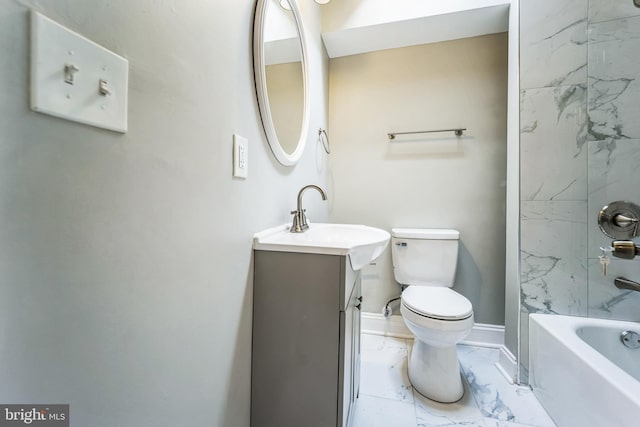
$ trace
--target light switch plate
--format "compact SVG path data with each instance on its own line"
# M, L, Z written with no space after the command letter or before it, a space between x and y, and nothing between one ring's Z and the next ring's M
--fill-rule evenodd
M247 139L236 134L233 134L233 176L246 179L248 175L248 141Z
M78 34L66 28L37 12L31 11L31 108L38 112L98 127L120 132L127 132L128 61Z

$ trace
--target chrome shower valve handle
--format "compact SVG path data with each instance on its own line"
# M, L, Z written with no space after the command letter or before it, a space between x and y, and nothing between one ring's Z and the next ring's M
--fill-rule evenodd
M598 215L598 224L602 232L610 238L622 240L630 240L640 235L640 206L634 203L627 201L616 201L602 207Z

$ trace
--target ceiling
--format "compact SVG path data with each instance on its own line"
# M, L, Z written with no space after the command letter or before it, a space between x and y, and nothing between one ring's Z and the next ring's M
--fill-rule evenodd
M492 34L508 31L509 11L509 1L475 0L471 3L457 2L442 2L450 9L428 10L414 7L415 14L406 9L403 14L395 10L391 13L385 13L380 5L373 11L362 10L366 2L358 4L358 10L350 9L352 19L340 18L339 23L332 14L337 14L346 10L332 10L326 19L323 10L323 28L322 37L330 58L339 57L375 51ZM399 3L387 1L388 7L396 7ZM342 2L333 2L326 6ZM374 5L375 1L369 4Z

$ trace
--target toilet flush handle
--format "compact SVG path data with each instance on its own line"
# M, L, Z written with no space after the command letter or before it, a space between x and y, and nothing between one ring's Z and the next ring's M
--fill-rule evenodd
M397 245L396 246L406 247L407 245L407 243L405 242L399 242L395 244Z

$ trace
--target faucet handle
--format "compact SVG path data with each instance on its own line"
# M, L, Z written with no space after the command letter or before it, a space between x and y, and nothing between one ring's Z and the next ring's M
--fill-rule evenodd
M293 218L292 226L290 228L290 232L295 233L300 233L305 231L309 227L306 223L306 219L304 214L305 210L297 210L291 211Z
M633 259L637 256L640 256L640 246L636 245L633 241L629 240L625 240L623 241L616 241L612 242L613 250L611 255L624 259Z

